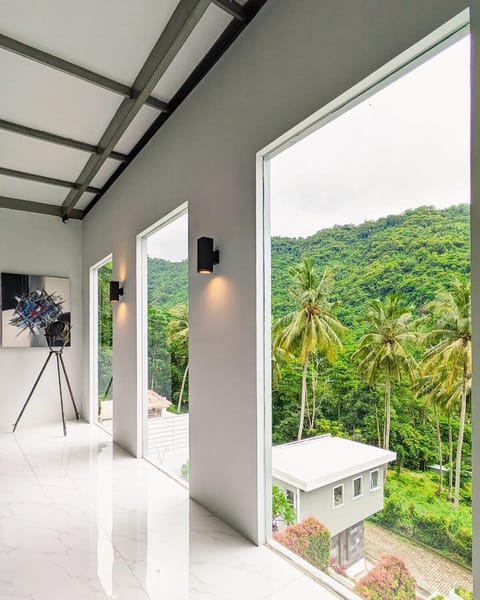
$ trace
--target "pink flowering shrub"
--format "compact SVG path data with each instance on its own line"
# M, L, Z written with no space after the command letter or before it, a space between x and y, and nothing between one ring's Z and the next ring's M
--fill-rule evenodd
M275 533L273 537L278 542L310 563L319 569L326 570L329 564L330 544L330 532L326 526L313 516L309 516L300 523L289 526L282 532Z
M341 564L337 564L335 559L331 557L329 564L331 569L336 573L345 577L347 568L345 565Z
M404 562L394 556L384 556L370 572L359 581L355 587L354 592L365 600L408 600L416 598L415 583Z

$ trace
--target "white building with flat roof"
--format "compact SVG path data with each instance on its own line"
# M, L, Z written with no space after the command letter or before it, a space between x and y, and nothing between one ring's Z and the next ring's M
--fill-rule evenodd
M310 515L315 516L329 528L332 538L331 556L337 563L349 567L363 560L363 521L383 508L385 466L396 459L396 454L377 447L326 434L321 436L276 446L272 450L272 470L273 484L282 488L294 507L298 523Z

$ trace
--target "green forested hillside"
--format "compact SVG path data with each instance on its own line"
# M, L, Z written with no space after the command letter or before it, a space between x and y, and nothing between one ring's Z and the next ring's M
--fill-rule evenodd
M413 305L413 318L421 317L426 303L432 300L439 291L450 289L454 277L468 282L470 270L469 205L461 205L442 210L423 207L356 226L346 225L322 230L307 238L272 238L272 309L274 321L294 308L292 300L286 292L291 282L289 267L298 264L302 257L310 257L319 274L327 267L333 268L334 282L330 300L336 301L335 314L348 331L342 339L344 350L332 365L320 356L309 369L308 386L310 402L316 402L315 421L307 425L307 433L316 434L328 431L380 445L380 432L383 416L381 381L376 388L367 385L357 369L357 363L352 357L365 330L365 319L370 301L377 298L382 299L390 292L401 294L407 304ZM427 464L438 462L432 409L416 398L408 381L393 386L391 448L397 452L402 463L414 469L423 469ZM293 361L282 364L273 391L273 441L279 443L295 439L299 416L302 364ZM470 457L470 428L467 423L465 461ZM447 418L441 417L442 438L447 437ZM459 424L454 417L453 422L454 433Z
M288 266L297 263L304 254L310 256L320 271L327 266L333 268L335 280L332 299L340 301L338 315L347 326L357 328L359 316L370 299L384 296L390 291L401 293L420 310L423 304L432 299L438 290L448 285L453 275L462 278L469 278L470 269L469 205L458 205L441 211L428 206L357 225L344 225L322 230L307 238L272 238L272 316L277 317L292 308L285 293L289 283Z
M179 304L186 303L188 295L188 261L172 262L159 258L154 258L148 257L148 304L160 307L167 308Z

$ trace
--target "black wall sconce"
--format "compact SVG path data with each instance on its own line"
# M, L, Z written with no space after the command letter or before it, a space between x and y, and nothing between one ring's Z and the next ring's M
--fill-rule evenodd
M213 238L206 237L202 237L197 239L197 272L201 274L212 274L214 265L219 264L219 250L214 250L214 242Z
M120 300L120 296L123 296L124 292L123 287L120 287L120 285L118 281L110 281L110 301L113 302L117 302Z

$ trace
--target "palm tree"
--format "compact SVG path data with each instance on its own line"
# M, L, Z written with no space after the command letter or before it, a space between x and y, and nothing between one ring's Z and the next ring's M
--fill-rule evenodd
M451 401L451 396L446 391L444 385L445 374L442 370L431 373L426 372L422 364L422 370L419 378L415 381L414 386L417 397L423 397L427 405L432 407L434 415L437 440L438 455L440 472L439 475L439 486L436 493L437 497L441 495L443 490L443 444L441 434L439 416L439 411L444 412L448 412L448 407ZM452 468L450 455L449 482L451 479L451 472ZM449 484L449 498L451 490ZM451 446L449 443L449 455Z
M359 370L364 374L366 381L369 385L375 385L383 376L385 383L384 416L383 447L388 450L390 442L391 404L391 391L392 381L400 382L404 373L413 381L415 373L416 363L407 346L416 340L415 325L412 320L411 307L404 305L400 296L390 292L383 301L378 299L371 301L369 310L367 314L367 332L361 337L358 348L352 357L359 361Z
M330 363L336 359L337 351L343 349L340 336L347 331L334 314L333 310L335 305L328 300L333 282L333 275L331 270L326 268L320 280L310 258L303 257L299 265L290 268L289 271L292 281L288 291L295 305L295 309L277 321L273 328L273 354L279 349L286 355L293 356L303 365L301 400L301 411L298 432L298 440L302 438L304 426L307 389L307 377L309 361L312 353L317 352L325 357Z
M423 335L424 342L428 349L425 353L424 360L425 367L428 373L442 372L445 391L448 395L450 405L459 401L460 409L459 429L457 445L455 475L454 504L456 510L459 506L463 442L467 410L467 401L471 386L472 365L471 328L470 285L454 280L452 287L452 292L441 292L435 300L426 305L426 309L430 311L434 322L433 329Z
M188 353L189 333L189 319L188 308L186 304L180 304L173 307L169 310L170 315L172 318L169 323L168 328L168 333L170 342L178 342L181 350L187 357L187 363L184 372L178 401L177 410L180 411L186 383L189 369Z

